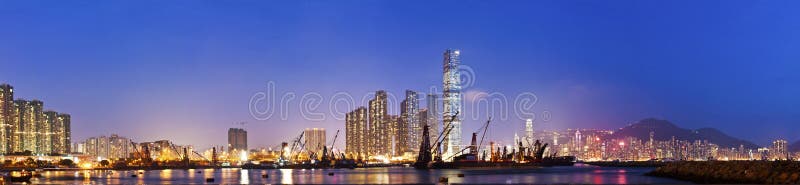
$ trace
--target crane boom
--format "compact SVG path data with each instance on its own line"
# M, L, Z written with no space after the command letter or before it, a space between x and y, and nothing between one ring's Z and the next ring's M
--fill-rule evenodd
M451 131L454 126L452 125L452 121L455 120L455 119L459 113L460 112L456 112L451 118L440 135L437 138L436 144L433 146L436 146L435 149L441 148L440 147L447 135L449 135L450 129Z
M335 145L336 141L338 137L338 135L340 131L341 130L337 130L337 131L333 140L331 147L331 152L332 156L334 154L333 149L333 148Z

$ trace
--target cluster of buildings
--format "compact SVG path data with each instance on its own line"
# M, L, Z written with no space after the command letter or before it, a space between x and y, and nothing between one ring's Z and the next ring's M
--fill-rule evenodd
M136 143L128 138L113 134L109 136L103 136L91 137L79 143L75 144L75 154L82 154L79 156L89 156L92 161L96 160L98 161L103 160L120 161L128 159L152 159L156 161L160 161L179 160L188 155L192 159L199 159L205 157L195 153L194 146L188 145L178 145L168 140L159 140L151 142L144 142Z
M75 152L84 154L103 159L121 159L130 158L135 146L131 139L130 139L113 134L111 136L107 136L91 137L82 142L77 143Z
M39 100L34 100L14 99L14 88L8 84L0 84L0 154L7 154L36 155L44 155L67 154L71 152L71 134L70 130L71 118L69 114L61 113L44 109L44 103Z
M376 92L374 98L370 100L367 107L361 106L347 113L345 117L346 141L346 154L354 158L364 159L400 157L411 158L407 156L416 154L423 139L423 129L425 125L429 126L430 138L431 142L435 142L440 132L446 128L452 127L444 141L441 149L446 157L461 152L461 115L456 114L461 111L461 86L459 70L460 58L460 50L447 49L444 53L443 91L441 95L443 104L442 123L451 125L439 125L437 103L439 96L432 94L426 95L426 108L421 108L419 93L411 90L406 90L404 99L399 104L400 115L388 115L389 106L386 91L380 90Z
M781 139L774 141L772 146L756 148L746 148L743 144L736 147L723 147L706 140L680 140L673 137L669 140L654 140L657 131L650 131L649 138L643 139L634 137L614 138L612 130L584 129L568 129L560 131L545 131L533 133L529 120L526 124L526 136L520 137L515 134L514 143L521 142L525 145L532 140L538 140L550 144L546 154L558 156L576 156L579 160L590 161L609 161L616 160L627 161L662 160L689 160L693 161L716 160L783 160L800 157L796 154L792 154L788 149L788 142ZM513 149L518 144L513 144L506 147Z

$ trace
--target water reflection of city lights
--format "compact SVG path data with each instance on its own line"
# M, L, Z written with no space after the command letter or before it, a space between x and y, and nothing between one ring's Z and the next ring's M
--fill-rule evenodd
M292 177L292 169L280 169L281 179L281 184L293 184Z
M166 170L161 170L161 173L159 175L161 179L170 179L172 176L172 170L170 169L164 169Z
M243 184L247 184L251 183L249 181L249 171L247 169L244 169L240 170L240 182L238 183Z

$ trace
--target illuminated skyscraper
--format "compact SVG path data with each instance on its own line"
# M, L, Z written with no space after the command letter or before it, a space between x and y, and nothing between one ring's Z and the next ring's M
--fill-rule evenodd
M770 148L771 159L787 159L789 155L788 152L788 140L779 139L774 141L773 140L773 145L771 149Z
M42 153L51 153L64 154L69 153L70 143L70 116L67 114L62 114L52 111L44 111L46 132L41 133L44 137L44 147L46 150Z
M18 116L19 116L17 125L15 125L15 139L19 138L19 140L14 141L15 146L14 147L16 152L30 151L35 154L40 154L40 146L42 145L39 132L42 131L42 126L44 121L43 104L41 101L37 100L28 101L24 100L15 100Z
M580 131L578 130L576 130L575 137L573 141L574 141L576 151L580 151L582 147L582 136Z
M459 68L460 62L460 50L449 49L444 52L443 68L444 72L443 79L443 103L444 107L443 112L443 124L452 124L452 129L446 139L447 143L445 145L443 157L446 159L452 159L450 156L456 155L461 149L462 132L461 123L461 118L463 114L461 111L461 85ZM444 129L449 126L444 125ZM456 115L454 119L452 117Z
M366 157L367 153L368 144L369 132L367 121L367 109L364 107L360 107L346 114L346 153L353 156L355 158Z
M324 128L306 128L304 131L304 142L306 147L305 147L308 151L319 154L321 154L317 156L321 156L323 149L323 147L326 147L326 132Z
M387 125L389 136L387 139L388 145L389 156L398 156L407 151L408 151L408 128L401 120L400 116L394 115L387 115L384 119L383 124Z
M55 130L58 124L58 113L53 111L44 111L44 119L43 123L40 127L41 129L36 133L39 134L40 145L39 146L41 153L49 154L54 152L54 146L59 144L53 142L58 139L56 133L55 135L56 130Z
M0 84L0 153L4 154L5 153L11 152L12 134L12 123L15 118L14 113L15 110L13 98L13 87L8 84Z
M58 116L58 127L56 131L58 136L56 143L59 143L54 150L58 153L67 154L71 152L71 116L68 114L59 113Z
M401 152L411 151L415 151L419 149L418 147L421 140L421 136L422 128L419 122L419 102L417 93L408 89L405 94L405 99L401 103L401 108L400 123L399 121L400 126L405 128L398 128L401 129L405 129L406 134L400 137L404 136L407 138L400 141L405 140L404 146L402 148L404 151Z
M386 122L388 101L386 92L381 90L375 93L375 98L369 101L369 129L370 133L369 142L370 151L368 152L370 156L374 156L381 155L388 156L392 148L391 140L392 134L391 126Z
M532 143L534 143L534 139L533 120L531 119L527 119L525 125L526 137L526 141Z
M69 148L70 124L69 115L63 116L55 111L44 111L43 102L38 100L29 101L21 99L13 100L13 86L6 84L0 84L0 153L9 153L29 151L34 154L68 153L69 149L59 150L64 147Z
M229 128L228 133L228 150L230 151L237 150L241 151L245 151L248 149L247 144L247 132L242 128Z

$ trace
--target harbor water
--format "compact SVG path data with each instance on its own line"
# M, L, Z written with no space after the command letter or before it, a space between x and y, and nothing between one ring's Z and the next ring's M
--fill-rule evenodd
M50 171L40 172L41 176L32 179L30 183L39 184L199 184L210 183L221 184L276 183L289 184L293 183L302 184L338 184L413 183L438 183L441 177L446 177L449 183L489 183L493 184L502 183L564 184L665 184L688 183L681 181L664 178L646 176L643 174L650 171L654 168L627 168L584 166L571 166L567 167L556 167L525 169L469 169L417 170L413 168L394 167L378 168L338 169L244 169L232 168L216 169L162 170L133 170L125 171L103 170L65 171Z

